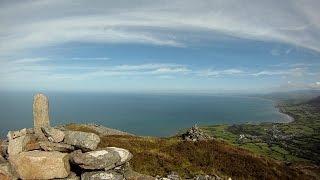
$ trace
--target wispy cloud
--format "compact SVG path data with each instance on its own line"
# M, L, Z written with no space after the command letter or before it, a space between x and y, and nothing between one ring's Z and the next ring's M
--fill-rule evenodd
M216 32L240 38L282 42L314 50L320 52L320 17L318 9L320 2L316 0L306 1L285 0L281 1L273 0L254 2L232 1L221 1L217 0L209 1L202 0L196 2L191 0L181 1L149 1L145 0L139 1L138 6L133 0L122 3L115 1L90 1L80 0L76 2L56 0L46 0L48 1L9 2L4 4L0 9L0 20L3 27L0 31L0 51L8 53L23 49L42 47L72 42L117 43L139 43L166 46L186 47L191 39L179 38L179 32L186 31L197 33L203 31Z
M243 70L237 69L232 69L218 70L206 69L208 70L203 70L198 72L197 74L201 76L212 77L217 77L227 75L238 75L245 74Z

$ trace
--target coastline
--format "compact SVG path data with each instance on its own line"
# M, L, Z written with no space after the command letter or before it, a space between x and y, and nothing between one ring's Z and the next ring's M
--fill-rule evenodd
M286 111L284 110L282 105L280 105L280 102L274 101L275 105L274 105L276 109L277 107L278 111L278 112L284 115L288 121L282 122L279 123L291 123L295 121L294 117L293 117L286 113Z
M276 122L273 123L290 123L295 121L294 117L293 117L286 113L287 112L283 109L283 105L280 104L282 103L278 100L268 98L264 97L260 97L254 96L252 97L255 98L271 101L272 102L274 107L277 109L280 114L284 115L287 120L286 121ZM249 96L247 97L251 97L253 96Z

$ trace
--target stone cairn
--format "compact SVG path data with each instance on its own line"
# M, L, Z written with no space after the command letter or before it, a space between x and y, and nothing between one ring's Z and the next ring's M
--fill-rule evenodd
M100 139L97 134L77 131L72 131L61 128L55 128L50 126L49 109L49 105L48 98L42 94L36 94L34 98L33 106L34 128L18 130L19 131L8 131L7 140L2 143L2 153L0 153L0 180L29 179L54 179L77 180L81 179L86 180L115 179L115 180L126 179L153 179L150 177L141 175L131 170L128 161L132 158L132 154L128 150L115 147L109 147L97 149Z
M196 142L198 141L209 140L213 139L212 137L208 135L200 129L197 125L196 123L194 126L193 126L184 133L180 135L183 140Z

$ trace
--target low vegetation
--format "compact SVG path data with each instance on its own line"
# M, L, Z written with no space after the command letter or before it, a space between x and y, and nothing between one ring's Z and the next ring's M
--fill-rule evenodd
M177 137L165 138L146 137L113 135L114 136L103 136L99 145L101 148L109 146L114 146L124 148L129 150L134 154L133 158L130 162L134 170L146 174L154 176L159 175L164 176L173 171L178 173L185 178L201 174L218 175L222 177L232 177L238 179L246 179L250 178L261 179L277 179L300 178L305 178L309 176L298 169L288 166L283 163L267 158L256 155L247 150L234 146L233 146L226 142L218 140L191 142L184 141ZM89 129L82 129L81 126L73 125L68 127L69 129L76 130L82 130L88 132L93 132Z

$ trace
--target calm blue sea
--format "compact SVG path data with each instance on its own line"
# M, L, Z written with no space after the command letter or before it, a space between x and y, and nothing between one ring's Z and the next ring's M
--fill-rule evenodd
M254 123L263 122L286 121L288 120L286 116L278 112L272 101L256 98L243 96L219 95L191 95L163 94L135 94L113 93L72 93L50 92L45 94L49 95L50 105L51 122L55 125L69 123L95 123L122 130L139 135L162 136L173 135L180 129L189 127L196 123L200 125L221 124L230 124L250 122ZM3 137L8 130L28 127L32 127L33 122L32 109L33 93L15 93L2 92L0 96L0 132Z

